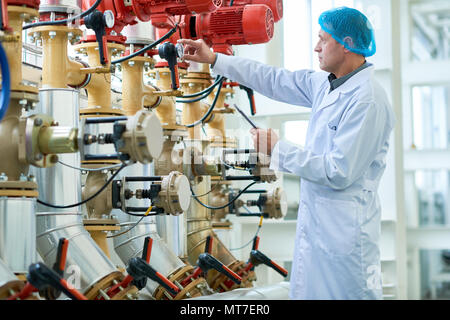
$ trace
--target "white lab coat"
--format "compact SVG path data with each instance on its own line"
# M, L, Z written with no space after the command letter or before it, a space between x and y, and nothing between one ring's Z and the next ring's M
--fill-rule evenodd
M219 54L213 71L275 100L312 108L304 150L284 141L279 141L272 152L271 169L292 173L301 177L301 190L294 252L290 284L290 299L378 299L382 298L380 255L379 247L381 210L377 189L386 165L385 159L388 148L389 137L394 125L394 115L384 91L372 76L373 66L363 69L330 93L329 73L304 70L292 72L239 57L232 57Z

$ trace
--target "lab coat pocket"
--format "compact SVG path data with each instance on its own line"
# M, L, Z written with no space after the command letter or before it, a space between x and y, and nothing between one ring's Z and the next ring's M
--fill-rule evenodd
M349 255L355 248L357 239L358 211L358 204L353 201L331 199L319 198L316 198L315 207L315 215L317 218L317 227L316 227L318 239L317 240L319 247L332 256L338 256Z

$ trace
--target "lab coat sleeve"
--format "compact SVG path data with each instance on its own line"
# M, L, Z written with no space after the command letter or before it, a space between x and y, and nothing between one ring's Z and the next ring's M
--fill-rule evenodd
M224 76L256 91L263 95L275 100L295 105L307 107L312 107L314 85L313 84L313 76L316 72L309 70L301 70L293 72L288 70L271 66L252 60L240 57L217 54L217 58L212 71L216 74Z
M348 187L361 177L375 159L377 154L383 147L392 128L388 127L386 110L377 107L372 103L360 103L349 109L341 121L335 134L330 150L323 154L319 154L299 148L285 141L278 141L274 147L272 154L270 168L276 170L291 173L299 176L304 179L338 190L342 190Z

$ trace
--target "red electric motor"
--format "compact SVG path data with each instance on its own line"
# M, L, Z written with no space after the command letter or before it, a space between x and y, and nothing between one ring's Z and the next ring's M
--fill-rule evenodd
M214 11L222 5L222 0L103 0L101 4L97 9L103 12L110 9L113 12L115 19L114 31L120 32L124 26L137 23L137 19L145 22L151 19L152 23L155 27L162 28L172 27L177 18L173 16L196 13L205 13ZM87 10L96 0L83 0L83 10Z
M185 28L184 33L187 38L196 39L204 39L207 44L212 47L214 51L230 55L232 54L232 45L256 44L265 43L272 39L274 32L274 17L271 9L265 5L247 5L243 6L234 6L230 7L224 6L214 12L205 14L188 16L185 17Z
M2 0L2 5L4 2L8 4L6 5L15 6L23 6L35 9L37 9L39 8L40 0L6 0Z
M233 2L233 6L241 6L251 4L264 4L268 6L272 11L274 16L274 21L277 22L283 17L283 0L234 0ZM224 0L224 2L223 6L230 6L232 0Z

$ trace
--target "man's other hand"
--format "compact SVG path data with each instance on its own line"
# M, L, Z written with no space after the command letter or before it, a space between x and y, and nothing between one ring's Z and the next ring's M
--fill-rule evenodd
M216 58L216 54L210 50L209 46L205 42L203 39L196 40L186 39L181 39L177 42L184 45L184 55L183 60L192 61L200 63L204 63L213 64Z
M257 151L270 156L276 143L277 143L279 139L276 133L271 129L266 130L262 129L251 129L250 132L252 135L254 146Z

